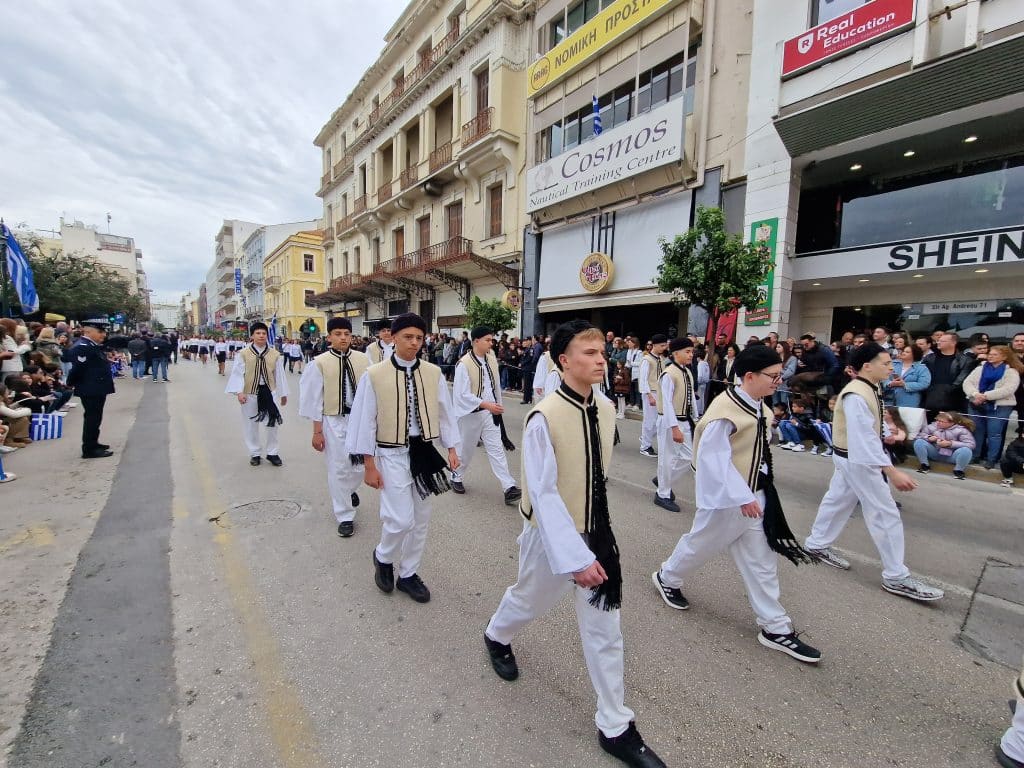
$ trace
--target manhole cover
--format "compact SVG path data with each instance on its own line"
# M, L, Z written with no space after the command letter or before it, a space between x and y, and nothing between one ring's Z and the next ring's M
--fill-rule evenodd
M286 520L297 516L302 509L302 505L298 501L288 500L270 499L251 502L233 506L219 516L210 518L211 522L219 522L223 519L229 521L234 525L243 526L254 526Z

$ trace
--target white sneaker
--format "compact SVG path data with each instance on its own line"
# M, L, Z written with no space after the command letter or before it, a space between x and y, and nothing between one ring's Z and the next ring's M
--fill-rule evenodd
M823 457L829 457L833 456L834 452L833 447L829 447L822 451L820 455Z
M882 588L891 593L918 601L933 601L941 599L944 595L943 590L926 585L921 581L911 576L898 580L882 579Z
M792 442L787 442L779 446L783 450L792 450L795 446L796 444Z
M849 570L851 567L850 562L837 554L835 550L830 547L822 549L809 549L808 551L821 562L832 567L843 570Z
M794 452L806 452L806 447L801 443L799 444L794 444L790 450Z
M0 454L5 454L12 453L18 450L18 448L13 446L0 445Z
M74 408L78 407L78 403L69 402L64 406L67 408Z
M812 455L818 455L819 450L817 445L813 445L810 451L811 456Z
M1001 481L1000 485L1003 487L1010 488L1014 487L1014 481L1012 477L1010 478L1005 478Z

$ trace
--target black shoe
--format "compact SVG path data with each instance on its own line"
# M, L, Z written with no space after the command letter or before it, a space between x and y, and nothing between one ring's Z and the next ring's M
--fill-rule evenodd
M254 466L259 466L261 463L261 457L257 456L250 458L250 465L256 467Z
M653 487L657 488L659 484L657 477L651 479ZM670 499L675 502L676 497L674 491L670 491Z
M373 550L373 560L375 568L375 582L379 589L386 593L392 592L394 588L394 569L392 564L386 564L382 563L377 559L375 549Z
M1001 744L997 743L995 747L995 755L997 763L1004 768L1024 768L1024 763L1016 760L1005 753L1001 748Z
M600 745L604 751L620 760L626 764L635 768L667 768L665 763L645 744L642 737L637 730L634 722L630 722L627 730L618 736L609 738L599 731L598 733Z
M465 488L462 482L451 480L450 483L452 490L457 494L465 494Z
M504 492L504 503L508 506L514 506L522 497L522 490L515 486L512 486Z
M930 464L921 464L917 472L923 474L928 474L930 471Z
M113 451L96 448L98 449L85 452L82 453L82 459L88 459L103 458L113 456Z
M953 473L954 478L959 480L963 480L967 477L963 470L954 470Z
M96 448L100 450L109 450L111 446L104 444L100 443L96 443Z
M430 601L430 594L429 590L416 573L411 576L397 579L396 586L398 590L406 593L414 600L419 603L426 603Z
M995 468L995 463L991 461L985 461L983 465L984 469L987 470L991 470Z
M769 634L762 630L758 633L758 640L761 645L787 654L794 658L806 663L815 664L819 662L821 657L820 651L802 642L795 632L787 634Z
M677 503L670 499L665 499L661 497L656 493L654 497L654 505L673 513L677 513L681 511L681 509Z
M345 538L351 537L354 533L354 523L351 521L344 521L338 524L338 536Z
M657 458L658 454L652 445L647 448L640 450L640 454L647 457L653 458Z
M360 503L360 499L357 493L353 492L351 495L351 503L353 507L358 507Z
M661 581L660 570L652 573L652 581L658 590L662 598L669 607L679 610L688 610L690 606L680 589L668 586Z
M484 637L485 645L489 655L492 666L497 675L507 681L517 680L519 673L517 663L510 645L499 643L490 639L485 633Z
M283 465L282 459L277 455L270 455L268 454L266 458L270 464L276 467L279 467Z

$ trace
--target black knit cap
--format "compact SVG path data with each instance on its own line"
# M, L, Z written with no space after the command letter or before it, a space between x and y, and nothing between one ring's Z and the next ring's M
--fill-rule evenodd
M741 378L747 373L761 371L773 365L781 365L782 361L777 352L761 343L744 348L737 356L733 365L733 372Z
M670 352L673 352L693 347L694 345L691 339L683 337L685 338L676 338L671 341L668 348Z
M261 321L256 321L250 325L249 330L250 336L254 334L256 331L261 330L269 332L268 326Z
M480 339L488 335L493 335L494 330L487 326L481 325L473 328L470 332L470 336L473 341Z
M336 329L352 331L352 325L349 319L342 317L332 317L327 321L326 328L328 333Z
M560 356L564 353L575 336L596 326L582 319L575 319L557 327L551 337L549 352L552 360L559 370L563 370L560 361Z
M427 329L426 324L422 317L414 313L404 313L394 318L390 330L392 334L396 334L404 329L410 327L417 328L426 335Z
M654 334L650 339L651 343L654 344L667 343L669 338L664 334Z

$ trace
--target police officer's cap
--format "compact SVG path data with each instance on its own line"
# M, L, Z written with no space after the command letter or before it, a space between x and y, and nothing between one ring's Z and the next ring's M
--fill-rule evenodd
M81 321L81 326L87 326L96 328L100 330L106 331L109 324L108 318L92 318Z

